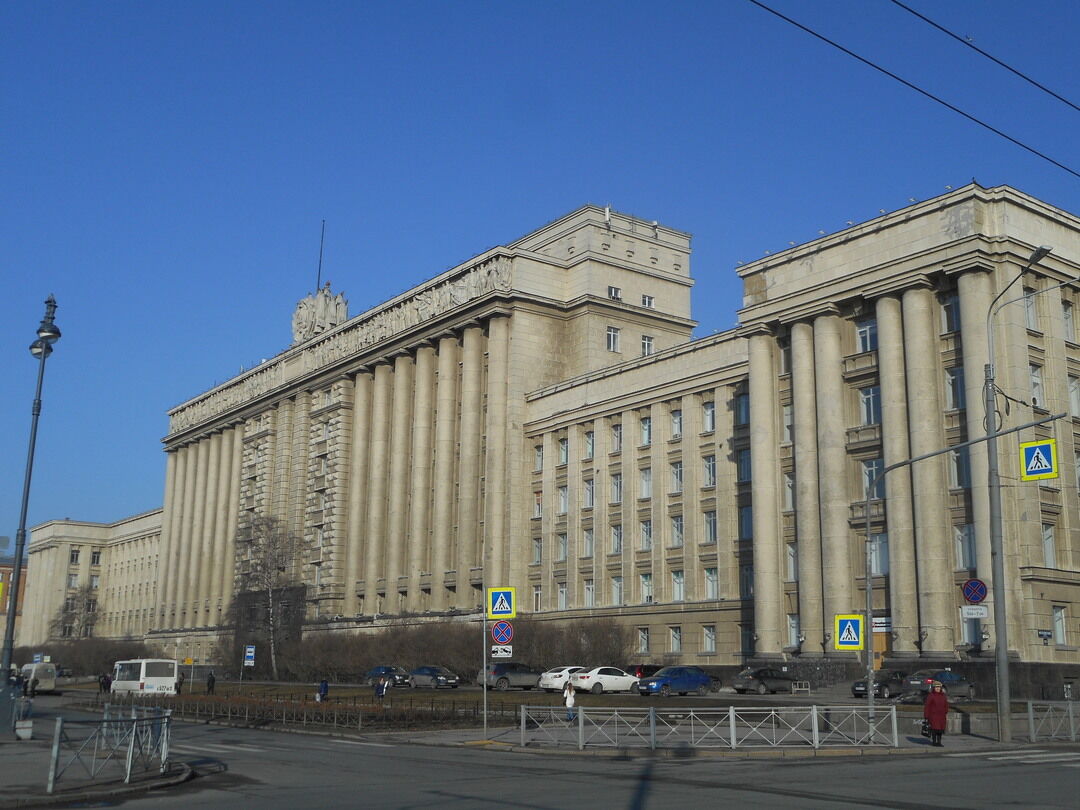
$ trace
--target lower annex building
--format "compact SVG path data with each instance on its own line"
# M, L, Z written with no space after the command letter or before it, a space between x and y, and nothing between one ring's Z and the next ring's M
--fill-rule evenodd
M1002 428L1065 412L1066 417L1000 440L1010 648L1020 662L1080 666L1080 340L1074 315L1080 266L1080 219L1009 187L972 185L739 267L745 291L737 329L692 340L689 235L604 208L584 207L506 246L494 248L356 317L347 317L345 298L323 289L301 302L293 319L294 345L275 357L170 411L164 508L111 526L54 520L32 530L25 643L55 635L58 605L90 580L101 590L95 635L204 640L208 651L246 574L236 535L257 515L274 515L303 542L293 577L306 587L306 631L370 628L374 617L477 617L484 586L516 586L521 609L543 619L610 617L633 628L641 659L735 665L748 659L845 660L832 644L833 615L863 611L867 581L874 591L874 650L891 659L993 661L993 621L961 618L961 584L974 575L991 584L986 447L978 443L890 473L866 494L883 467L984 435L983 379L988 350L987 314L996 295L1010 289L992 320L997 387L1013 401ZM1020 481L1016 442L1056 438L1060 478ZM866 502L870 509L871 572L864 565ZM1053 247L1048 256L1028 262L1040 244Z

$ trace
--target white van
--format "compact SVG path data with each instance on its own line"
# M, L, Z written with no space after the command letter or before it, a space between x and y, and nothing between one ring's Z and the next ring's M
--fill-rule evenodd
M177 661L169 659L135 659L115 662L112 679L111 693L130 693L136 695L175 695L178 668Z
M38 682L35 692L56 692L56 666L52 663L31 663L23 666L22 673L28 694L30 693L31 683L36 678Z

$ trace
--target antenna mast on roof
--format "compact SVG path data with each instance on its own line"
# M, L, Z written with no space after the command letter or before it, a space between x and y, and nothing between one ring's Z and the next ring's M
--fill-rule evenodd
M317 283L315 289L317 293L321 286L321 271L323 259L323 251L325 232L325 219L323 219L321 229L319 254L317 276Z

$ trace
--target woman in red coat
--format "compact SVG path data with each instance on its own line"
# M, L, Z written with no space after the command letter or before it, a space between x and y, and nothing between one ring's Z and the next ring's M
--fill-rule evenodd
M931 733L931 742L933 746L942 747L941 738L946 728L946 721L949 704L941 682L935 680L924 704L924 718L928 721Z

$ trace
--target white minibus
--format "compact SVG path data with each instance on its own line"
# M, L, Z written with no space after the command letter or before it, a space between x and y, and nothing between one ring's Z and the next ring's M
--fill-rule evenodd
M52 663L31 663L23 666L22 672L28 695L33 679L37 678L36 692L56 692L56 666Z
M130 693L136 695L175 695L177 675L177 661L169 659L136 659L115 662L111 689L113 693Z

